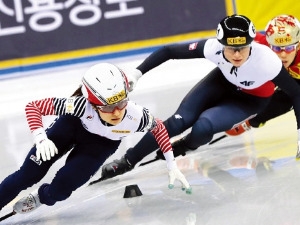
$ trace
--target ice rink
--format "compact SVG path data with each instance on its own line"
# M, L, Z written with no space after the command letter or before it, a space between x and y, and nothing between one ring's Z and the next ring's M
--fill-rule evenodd
M300 199L300 171L299 162L295 160L297 141L296 122L293 112L268 122L264 127L252 130L237 137L228 137L212 145L201 146L198 150L177 159L178 165L193 188L192 195L184 194L178 182L173 190L168 189L168 177L165 161L158 161L141 167L137 165L135 169L121 176L89 186L88 183L74 192L70 198L51 207L43 206L28 214L17 214L1 222L0 224L11 224L60 225L69 224L100 225L209 225L299 225ZM0 120L1 128L0 132L1 180L19 168L33 143L25 118L24 108L26 103L32 100L55 96L62 97L71 95L78 86L83 73L90 64L69 68L38 72L29 77L0 80ZM204 60L192 60L170 61L151 71L141 78L135 90L130 94L130 98L140 104L149 108L155 116L165 119L173 113L186 93L214 66ZM46 182L50 182L56 172L65 162L62 157L51 169L43 181L24 191L0 212L0 217L11 212L14 202ZM124 140L119 150L107 162L123 155L127 148L135 144L143 134L138 134ZM111 61L126 71L137 66L142 58L122 59ZM137 184L143 195L135 198L123 198L126 186ZM90 181L97 179L101 176L100 170ZM147 161L155 156L154 152L142 161ZM54 118L46 118L46 125ZM217 133L215 137L222 135Z

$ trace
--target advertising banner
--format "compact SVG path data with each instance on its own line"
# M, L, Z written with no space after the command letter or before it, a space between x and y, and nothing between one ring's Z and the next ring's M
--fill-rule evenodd
M261 31L264 30L269 20L278 15L285 14L292 15L299 19L300 19L300 3L296 1L292 0L288 0L275 2L272 0L257 1L253 0L246 0L248 1L240 0L235 0L236 10L238 14L242 14L247 16L252 20L256 27L256 29Z
M209 36L214 33L218 22L226 15L225 1L215 0L194 0L190 1L174 0L153 1L149 0L26 0L1 0L0 9L0 71L11 72L16 70L4 70L8 68L23 67L31 65L51 63L58 61L68 60L102 54L105 47L105 52L126 50L126 46L132 49L142 47L154 40L156 45L162 40L161 45L173 41L172 37L184 34L191 34L182 39L200 38L204 36ZM208 33L198 33L202 31L208 31Z

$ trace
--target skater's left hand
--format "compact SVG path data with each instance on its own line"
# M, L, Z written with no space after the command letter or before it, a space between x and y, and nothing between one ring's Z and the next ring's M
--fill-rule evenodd
M186 194L190 194L192 193L192 189L185 177L178 168L174 168L170 170L169 171L169 186L168 184L169 189L173 189L174 185L175 178L176 179L177 179L181 182L182 186L182 190L186 192Z
M169 189L173 189L175 180L177 179L181 182L182 186L182 190L183 190L187 193L185 194L190 194L192 193L192 189L185 177L177 167L177 166L173 153L173 151L169 151L165 153L163 153L163 154L167 162L167 166L169 173L169 186L168 184Z

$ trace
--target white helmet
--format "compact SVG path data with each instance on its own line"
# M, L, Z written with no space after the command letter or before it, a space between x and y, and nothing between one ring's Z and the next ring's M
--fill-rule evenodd
M85 73L82 80L83 85L82 86L82 90L83 96L85 96L91 103L102 106L111 105L116 103L126 98L128 94L128 84L127 79L124 72L114 65L107 63L99 63L89 68Z
M265 29L267 42L271 45L278 46L285 46L295 44L300 41L300 24L298 20L294 17L290 15L280 15L276 17L269 21Z

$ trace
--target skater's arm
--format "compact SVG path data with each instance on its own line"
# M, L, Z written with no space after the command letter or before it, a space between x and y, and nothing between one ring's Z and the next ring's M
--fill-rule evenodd
M81 116L84 111L85 106L87 100L83 97L73 97L69 98L47 98L39 100L32 101L27 104L25 108L26 117L29 127L32 133L36 129L43 127L42 118L43 116L52 115L60 115L71 114L75 116Z
M148 56L137 68L139 70L144 74L150 70L171 59L187 59L200 58L204 58L204 54L203 51L206 40L202 40L197 42L192 43L176 44L162 47L157 50Z
M54 143L48 138L43 125L42 117L48 115L58 115L71 114L76 116L80 116L84 111L86 100L84 97L76 97L71 98L47 98L30 102L27 104L25 109L27 122L32 133L36 147L36 159L40 160L41 157L43 161L50 160L58 151Z
M171 190L174 186L174 183L177 178L182 184L182 189L185 190L187 194L191 194L192 190L188 182L185 177L177 167L176 161L173 152L168 133L162 121L158 119L154 119L153 124L152 122L153 126L149 129L154 136L160 148L163 153L167 163L167 167L169 172L169 184L168 186Z

